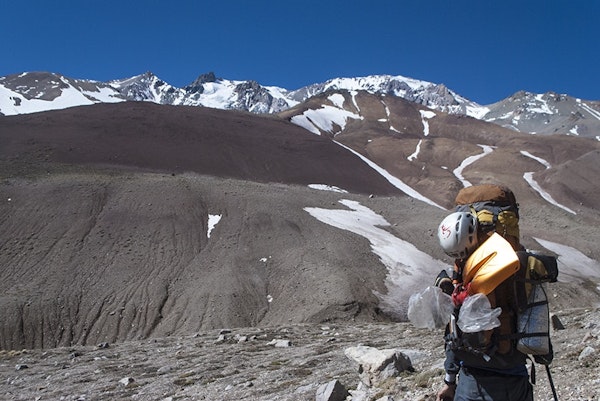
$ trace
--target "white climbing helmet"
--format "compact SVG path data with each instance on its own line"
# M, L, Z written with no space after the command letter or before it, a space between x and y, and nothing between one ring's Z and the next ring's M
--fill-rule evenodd
M477 219L471 212L454 212L443 219L438 228L438 238L441 246L446 254L456 259L463 259L468 257L476 248L478 244L477 235Z

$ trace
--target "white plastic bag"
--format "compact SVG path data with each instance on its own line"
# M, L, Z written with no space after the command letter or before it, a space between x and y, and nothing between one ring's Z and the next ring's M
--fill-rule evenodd
M457 324L462 331L466 333L473 333L481 331L490 330L501 325L499 318L501 312L500 306L492 310L489 300L486 295L480 293L476 293L465 298L465 299L460 309Z
M454 307L450 296L444 293L439 287L429 286L423 292L414 294L409 298L408 313L408 317L410 321L415 327L432 329L444 327L448 323Z

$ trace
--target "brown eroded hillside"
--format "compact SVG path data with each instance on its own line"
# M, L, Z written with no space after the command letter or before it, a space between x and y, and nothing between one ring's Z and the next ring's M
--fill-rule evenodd
M386 294L389 272L367 238L316 220L304 208L347 209L340 200L358 201L391 224L382 229L438 260L450 262L439 249L434 229L448 212L405 195L355 155L332 142L329 135L317 136L280 118L200 108L163 106L147 103L126 103L118 105L99 105L35 114L0 118L0 215L0 348L9 349L64 346L187 334L209 329L333 321L386 321L406 315L401 309L393 316L382 311L378 294ZM522 206L522 235L525 246L540 249L537 237L574 247L598 261L597 182L590 182L597 146L593 141L509 134L471 119L441 115L431 119L431 133L424 139L420 107L406 102L388 103L393 127L408 129L402 134L379 129L378 101L361 94L356 103L376 119L351 122L334 138L367 156L430 198L450 208L454 194L462 184L451 172L469 155L481 153L481 144L494 147L494 152L463 170L465 178L474 182L504 181L513 188ZM600 297L594 282L556 284L552 302L558 307L595 305ZM575 216L544 201L522 178L525 171L543 171L546 167L519 152L520 146L555 165L539 181L562 202L578 210ZM348 193L315 190L308 184L326 184L345 189ZM422 138L421 150L415 164L406 160ZM406 305L409 291L398 294L398 305ZM579 173L576 180L567 174L572 167ZM209 220L216 215L221 219L213 228ZM401 252L398 262L412 263ZM423 274L436 275L430 265Z

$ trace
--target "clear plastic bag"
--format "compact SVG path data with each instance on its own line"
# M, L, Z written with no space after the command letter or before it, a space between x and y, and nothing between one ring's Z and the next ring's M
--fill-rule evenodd
M473 333L492 329L500 326L500 322L499 317L501 313L501 308L499 307L492 309L489 300L486 295L480 293L476 293L465 298L465 300L461 306L457 323L458 327L465 333Z
M449 321L454 308L451 297L443 292L439 287L431 286L426 288L423 292L414 294L409 298L408 313L408 317L410 321L415 327L433 329L444 327Z

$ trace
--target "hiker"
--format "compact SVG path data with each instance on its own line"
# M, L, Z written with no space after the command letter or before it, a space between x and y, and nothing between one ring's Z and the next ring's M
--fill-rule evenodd
M455 311L445 332L446 352L444 385L436 396L439 401L496 400L533 401L533 391L526 364L527 355L516 349L514 338L507 338L516 326L516 302L514 295L514 276L520 266L516 252L523 250L519 242L518 219L518 205L511 191L503 186L483 185L461 189L456 199L457 211L446 217L439 226L438 233L440 244L446 253L455 259L453 282L455 287L452 295ZM473 299L480 294L484 294L482 302L486 303L486 311L496 313L487 325L477 332L467 333L460 328L461 310L465 308L467 299ZM493 198L496 203L485 202Z

